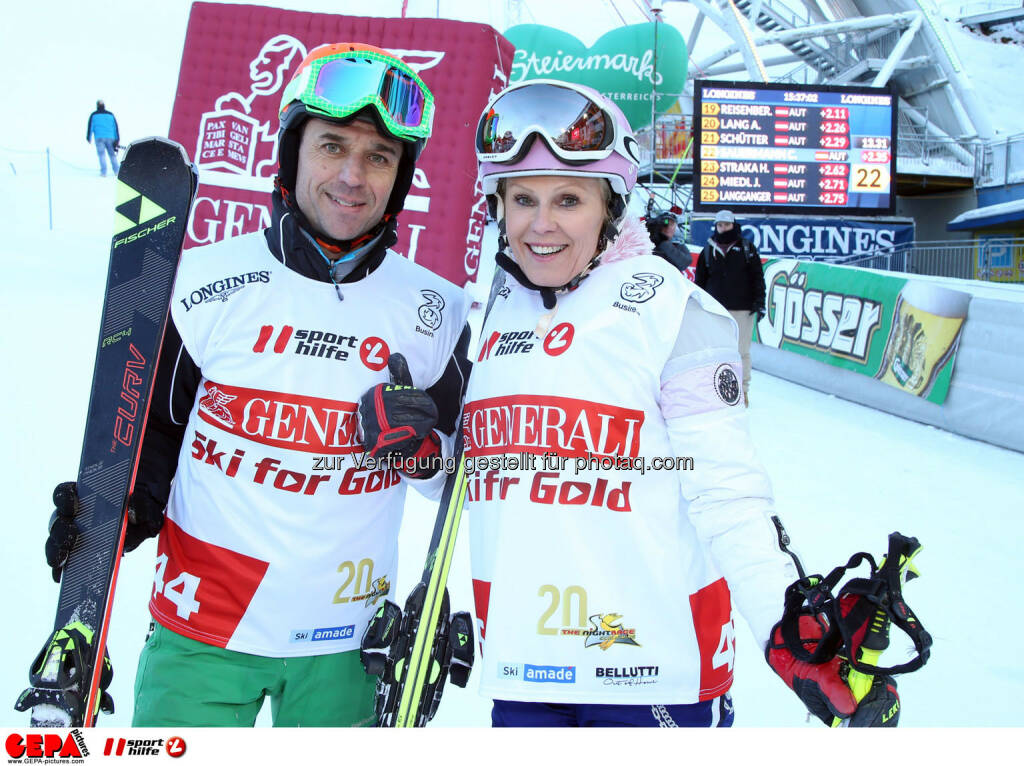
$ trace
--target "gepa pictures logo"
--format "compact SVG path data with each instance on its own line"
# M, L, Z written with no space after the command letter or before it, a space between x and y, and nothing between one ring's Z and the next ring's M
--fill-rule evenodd
M793 261L776 261L765 270L765 280L767 287L767 315L757 325L761 343L778 348L786 341L821 352L865 363L870 349L871 338L882 322L882 304L856 295L833 290L816 289L809 281L809 274Z
M10 763L45 763L49 764L70 763L83 763L85 757L90 754L80 730L76 728L63 735L55 733L28 733L23 735L17 732L9 734L5 741L5 747Z

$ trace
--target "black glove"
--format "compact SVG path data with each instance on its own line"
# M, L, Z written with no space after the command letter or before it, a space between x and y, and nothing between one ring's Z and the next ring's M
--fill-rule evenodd
M765 651L766 660L771 667L796 694L810 711L827 725L831 726L834 718L846 719L853 716L858 707L850 688L840 675L842 660L837 655L825 663L813 664L796 659L784 643L779 622L773 627L771 637ZM800 642L811 652L826 632L825 628L814 616L807 614L799 617Z
M55 508L49 520L48 535L45 545L46 562L52 569L53 582L60 582L62 570L79 534L78 526L73 522L78 510L78 500L75 482L62 482L55 487L52 497Z
M760 322L764 318L765 314L765 307L759 304L753 308L753 312L757 315L757 321Z
M119 151L121 147L120 143L115 141L114 145L113 147L115 152Z
M433 430L438 420L437 406L426 392L413 386L408 364L401 353L393 353L387 361L392 383L375 385L361 397L358 408L359 434L368 454L375 459L390 459L405 473L415 478L427 478L438 471L437 461L431 459L440 456L440 443Z
M76 482L63 482L56 487L53 493L54 510L49 521L49 532L45 545L46 562L51 567L54 581L59 583L63 569L80 533L74 519L80 509ZM158 535L163 523L163 505L144 489L134 491L129 499L128 518L129 523L126 531L124 551L132 551L146 539Z

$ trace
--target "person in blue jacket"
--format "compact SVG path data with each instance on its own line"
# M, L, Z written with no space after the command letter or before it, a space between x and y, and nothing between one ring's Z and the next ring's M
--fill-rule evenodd
M87 126L87 142L94 140L99 161L101 175L106 177L107 167L106 157L109 156L111 166L115 175L119 170L119 165L116 154L119 147L119 132L116 118L111 112L107 111L102 100L96 100L96 110L90 115Z

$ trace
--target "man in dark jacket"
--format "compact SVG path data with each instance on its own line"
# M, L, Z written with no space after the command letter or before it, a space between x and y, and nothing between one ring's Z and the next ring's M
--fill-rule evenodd
M116 154L119 144L119 132L116 119L112 113L106 110L103 100L97 100L96 105L96 110L90 115L87 126L87 142L94 139L100 165L101 175L106 176L106 157L109 156L111 167L116 175L120 169Z
M730 210L720 210L715 217L715 231L709 239L698 260L695 279L697 285L708 292L726 308L737 322L739 333L739 349L743 364L743 387L744 401L747 405L751 366L749 353L755 313L759 319L764 316L765 288L762 265L756 247L741 236L741 228Z
M657 212L648 217L646 225L650 237L655 246L654 253L663 258L684 273L691 264L691 257L686 250L673 241L678 225L676 217L670 212Z

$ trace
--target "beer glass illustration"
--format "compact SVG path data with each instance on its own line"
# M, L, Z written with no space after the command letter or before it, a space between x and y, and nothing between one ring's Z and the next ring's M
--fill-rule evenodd
M931 390L939 373L956 351L970 299L970 294L948 289L925 281L908 281L899 294L894 308L892 325L880 368L876 377L886 383L918 396L927 397Z

